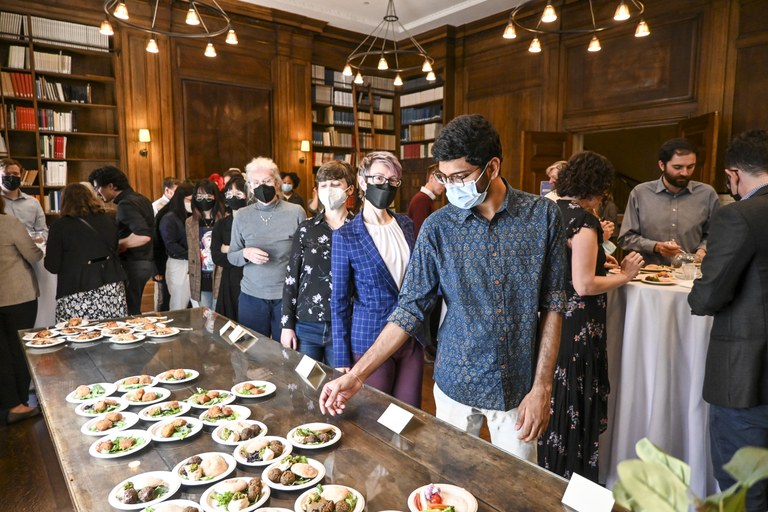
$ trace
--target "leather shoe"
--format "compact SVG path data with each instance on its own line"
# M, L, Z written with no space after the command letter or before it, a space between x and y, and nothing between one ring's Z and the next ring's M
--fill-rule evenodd
M8 412L7 419L7 424L10 425L24 420L30 418L37 416L41 413L40 407L35 407L28 411L20 413Z

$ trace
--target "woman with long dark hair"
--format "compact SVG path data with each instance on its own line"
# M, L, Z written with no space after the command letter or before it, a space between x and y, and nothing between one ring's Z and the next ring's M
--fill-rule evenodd
M220 283L221 268L214 263L211 252L212 233L215 223L224 218L226 211L223 198L216 183L209 179L202 179L195 183L192 199L192 214L186 221L186 231L188 251L188 267L192 306L197 307L201 306L214 309Z
M227 257L231 240L231 233L233 220L238 211L247 205L247 190L244 177L240 173L232 175L223 190L226 206L227 215L213 226L211 252L214 263L222 269L219 289L216 302L215 311L229 318L237 320L238 316L238 303L240 292L240 285L243 274L243 268L230 263Z
M160 235L155 252L155 256L158 273L164 276L170 297L169 309L174 310L187 308L189 303L191 294L188 270L188 249L185 223L187 218L191 213L191 199L194 188L189 182L178 185L171 200L159 211L156 220L156 233Z

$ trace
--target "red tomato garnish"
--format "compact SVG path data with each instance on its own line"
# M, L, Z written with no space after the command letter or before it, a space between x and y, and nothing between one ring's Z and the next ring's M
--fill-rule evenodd
M442 499L440 495L439 494L435 494L431 496L429 500L430 504L442 504Z

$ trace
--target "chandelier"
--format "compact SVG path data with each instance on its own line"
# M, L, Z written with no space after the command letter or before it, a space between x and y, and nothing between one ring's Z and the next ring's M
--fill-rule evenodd
M170 38L207 39L208 41L204 54L207 57L216 57L216 51L212 42L212 38L227 33L225 43L233 45L238 44L237 36L231 25L231 20L227 14L220 6L216 0L190 0L181 2L188 6L185 20L185 24L191 27L198 27L198 31L183 32L161 29L156 26L157 14L161 0L150 0L152 11L151 24L147 25L130 17L126 0L104 0L103 8L107 18L101 23L100 33L111 36L114 32L110 20L118 24L148 33L149 39L145 50L150 53L159 53L156 37L162 35ZM173 3L181 0L168 0L168 5L170 9Z
M351 76L355 74L354 84L363 84L363 72L384 72L395 75L394 82L395 87L403 85L402 75L409 72L420 70L426 74L426 81L436 81L436 76L432 68L434 61L404 27L397 16L394 5L394 0L389 0L385 16L377 26L357 47L347 58L343 72L343 76ZM396 37L400 32L404 33L410 42L410 47L406 48L399 47Z
M596 22L592 0L587 0L591 21L591 26L580 28L562 28L562 19L559 25L552 25L559 18L551 0L547 1L541 16L535 24L521 21L523 10L535 3L538 0L531 0L520 5L511 11L508 23L505 28L503 35L503 39L515 39L517 35L517 28L535 35L529 46L528 51L532 53L541 53L541 46L540 35L549 34L593 34L587 49L590 53L602 50L597 34L617 25L610 20ZM643 17L644 5L640 0L620 0L612 20L618 22L640 19L635 31L635 37L644 37L650 34L649 28Z

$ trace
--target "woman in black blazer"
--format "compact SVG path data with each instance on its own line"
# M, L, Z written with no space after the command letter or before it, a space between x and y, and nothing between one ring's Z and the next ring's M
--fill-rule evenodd
M93 193L80 183L69 184L63 191L61 217L50 228L44 265L52 273L57 275L57 300L55 316L58 323L75 317L97 320L127 316L124 282L126 277L117 256L118 238L116 221L105 213L105 209Z

